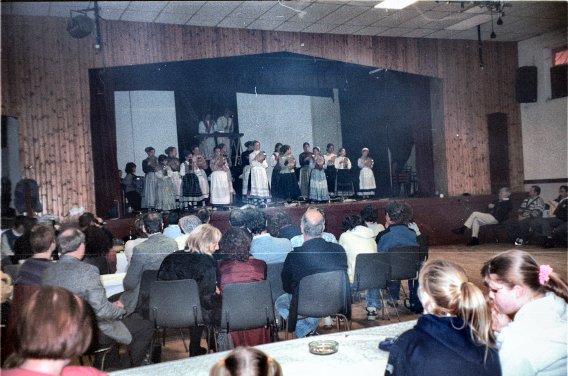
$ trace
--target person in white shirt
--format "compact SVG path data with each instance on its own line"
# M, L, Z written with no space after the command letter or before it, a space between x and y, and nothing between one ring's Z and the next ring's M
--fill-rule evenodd
M492 327L496 334L503 376L567 375L568 337L568 283L548 265L539 265L529 253L518 250L510 250L493 257L483 265L481 273L489 290L489 297L492 308Z

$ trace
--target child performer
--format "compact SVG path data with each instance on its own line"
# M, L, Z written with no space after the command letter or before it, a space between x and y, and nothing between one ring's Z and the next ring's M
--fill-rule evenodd
M326 153L324 156L326 168L325 169L326 180L327 180L328 191L331 197L335 196L335 183L336 179L337 171L335 167L335 160L337 156L334 152L334 144L328 142L326 149Z
M310 163L313 158L312 154L310 150L310 144L304 141L303 146L304 151L299 155L300 171L300 188L301 194L303 198L308 198L309 194L310 173L311 171L310 167Z
M212 172L211 177L211 197L210 201L212 205L231 205L232 197L233 190L230 178L230 172L226 158L221 155L221 149L218 147L214 147L214 156L210 164Z
M197 155L194 159L191 152L187 151L185 153L185 161L180 168L180 173L182 177L182 195L180 198L180 206L182 210L187 210L191 207L199 203L203 203L203 196L198 178L194 171L198 169L197 162Z
M172 171L172 183L174 187L174 191L176 198L176 202L180 203L179 202L181 191L181 181L180 166L180 162L177 155L177 148L171 146L165 149L165 153L168 157L168 164Z
M146 203L146 207L152 211L155 207L156 203L157 185L157 179L155 173L159 166L158 159L155 155L155 149L150 146L145 148L145 152L147 153L148 157L142 161L142 167L143 171L145 174L145 178L144 195Z
M358 195L364 198L368 198L375 195L376 184L374 174L372 170L374 162L372 158L369 157L369 148L363 148L361 157L358 160L358 166L361 170L359 176L359 190Z
M156 171L157 185L157 190L156 209L165 212L176 209L175 195L172 180L172 172L171 168L168 164L168 157L162 154L158 157L158 161L161 167Z
M205 170L209 167L207 165L207 161L201 153L199 146L195 146L192 151L192 159L196 159L196 167L194 170L195 175L198 177L202 195L204 201L202 202L203 206L205 204L205 200L209 198L209 184L206 172Z
M324 170L326 168L325 161L324 157L320 153L319 147L313 147L313 158L311 162L310 161L310 166L312 169L310 176L309 192L309 199L313 201L329 201L330 197L328 191L326 176Z
M280 168L278 182L278 193L280 198L291 200L296 200L300 195L300 191L295 173L295 168L296 162L294 158L291 154L293 149L288 145L283 145L280 149L280 155L279 160Z
M351 177L350 171L352 167L351 161L346 155L346 150L343 146L340 150L340 156L335 159L335 167L337 171L336 183L335 184L336 192L337 196L345 197L349 197L354 194L353 183Z
M253 204L258 205L270 201L270 197L269 184L266 169L268 166L266 159L266 154L260 150L260 143L257 141L253 141L253 150L249 156L249 160L251 168L251 188L249 198Z

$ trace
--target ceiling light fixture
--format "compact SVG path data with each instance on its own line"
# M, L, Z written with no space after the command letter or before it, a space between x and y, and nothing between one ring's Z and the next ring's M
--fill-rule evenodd
M387 9L402 9L417 2L419 0L385 0L380 3L374 6L374 8Z
M101 48L102 40L99 21L100 19L100 9L98 5L98 1L94 1L94 7L78 10L70 10L70 17L67 24L67 32L74 38L81 39L91 34L94 29L95 32L95 49L98 50ZM87 13L91 11L94 11L94 19L89 17ZM78 13L78 15L74 15L74 13Z
M490 35L491 40L492 39L495 39L497 37L495 32L494 31L493 15L493 11L491 9L491 23L492 31Z

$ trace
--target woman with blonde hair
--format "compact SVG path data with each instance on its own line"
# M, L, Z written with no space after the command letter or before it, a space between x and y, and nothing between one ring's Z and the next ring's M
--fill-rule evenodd
M492 308L492 327L496 334L503 375L523 376L528 375L567 375L568 328L567 324L568 304L568 284L548 265L539 265L529 253L518 250L509 250L492 258L483 265L481 273L489 290L489 297Z
M230 352L226 358L216 363L210 370L210 376L236 376L240 375L255 376L283 376L280 364L275 360L260 350L253 347L238 347Z
M181 251L177 251L167 256L163 261L158 272L158 280L175 280L192 279L196 280L198 286L204 321L208 324L218 324L220 320L220 305L221 301L217 281L217 264L212 255L219 249L219 242L223 234L216 228L206 223L195 228L188 237L186 249ZM205 354L207 349L200 347L202 327L191 327L190 332L190 356Z
M498 353L494 348L491 332L490 312L482 291L469 280L463 268L452 262L438 259L428 261L420 271L418 295L424 307L424 315L418 319L417 325L412 329L402 334L392 346L385 375L438 375L442 374L468 376L501 375Z

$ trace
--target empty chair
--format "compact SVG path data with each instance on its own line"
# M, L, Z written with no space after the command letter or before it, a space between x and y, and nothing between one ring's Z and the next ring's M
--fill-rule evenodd
M341 270L310 275L302 278L298 286L297 290L293 295L290 307L290 313L287 323L287 332L295 332L296 322L300 316L305 317L323 318L329 316L339 316L344 319L346 330L349 330L349 321L351 314L351 295L349 282L346 271ZM337 323L338 331L340 328L340 321L338 318Z
M277 263L267 264L267 275L266 279L270 282L271 289L273 302L274 303L278 297L285 293L283 289L282 279L281 276L284 263Z
M173 328L178 329L201 326L207 327L203 319L198 287L196 281L192 279L186 279L182 280L162 281L154 281L151 283L149 296L149 308L150 320L152 321L157 333L160 329ZM187 352L189 350L184 341L184 345Z
M252 346L268 342L270 341L271 330L274 326L275 322L275 318L274 307L269 280L247 283L228 284L223 287L222 303L221 324L220 329L228 333L236 331L248 330L260 328L266 329L268 331L259 330L249 333L248 340L252 342L243 344L240 337L238 345L243 345Z
M387 283L390 279L390 255L387 253L373 253L363 254L357 254L355 265L354 278L352 288L354 292L364 291L370 289L377 289L381 290L387 288ZM384 318L385 304L381 293L382 307L382 313ZM387 294L393 304L390 294Z

